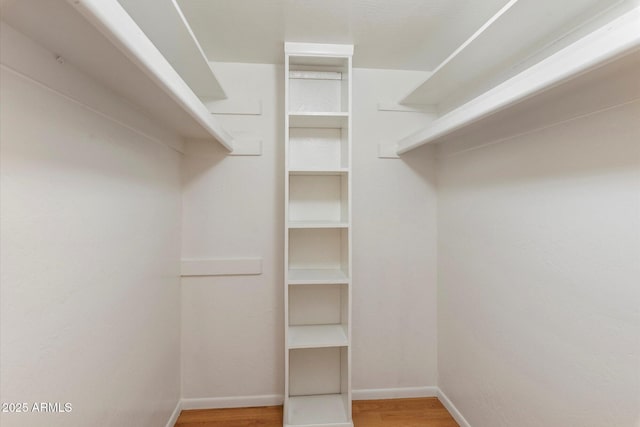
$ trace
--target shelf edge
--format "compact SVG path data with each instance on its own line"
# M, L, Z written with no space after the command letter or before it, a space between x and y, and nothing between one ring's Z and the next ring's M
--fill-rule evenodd
M640 49L640 34L636 26L640 19L640 6L618 18L508 80L434 121L428 126L400 140L397 144L397 154L404 154L425 144L433 142L451 133L529 98L636 50Z
M211 115L203 104L155 46L116 0L66 0L78 11L130 60L144 72L187 113L225 148L233 152L233 139Z

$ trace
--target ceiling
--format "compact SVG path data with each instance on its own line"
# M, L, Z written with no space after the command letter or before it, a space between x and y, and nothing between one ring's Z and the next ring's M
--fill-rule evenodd
M283 41L355 44L354 67L420 70L432 70L501 8L508 0L177 0L198 41L210 61L229 62L283 63Z

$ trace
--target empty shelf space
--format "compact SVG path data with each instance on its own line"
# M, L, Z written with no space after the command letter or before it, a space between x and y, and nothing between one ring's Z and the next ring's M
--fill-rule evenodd
M349 281L348 277L344 271L340 269L291 269L288 273L288 283L291 285L297 285L330 284L347 284Z
M348 341L345 326L341 324L335 325L317 325L289 326L288 345L289 349L319 348L328 347L344 347L348 345Z
M344 112L298 112L289 114L289 128L346 128L348 121L348 113Z
M348 196L348 177L340 175L289 175L289 197L288 202L289 224L290 228L343 228L348 226L349 215Z
M289 76L289 113L312 112L324 111L329 112L346 112L348 107L347 96L348 86L348 82L346 74L333 71L326 71L301 70L297 71L290 71Z
M348 228L348 223L341 221L290 221L288 225L289 229L297 229L306 228L310 229L327 228Z
M292 427L297 426L306 426L329 425L333 427L344 427L353 425L348 419L347 411L345 407L345 395L339 394L329 394L325 395L299 396L293 396L289 398L288 407L288 426Z
M348 307L349 309L349 287L345 284L315 284L317 285L297 286L288 286L288 304L289 312L288 321L290 326L318 325L345 325L349 320Z
M340 347L306 348L288 350L289 358L289 396L312 396L342 393L344 397L348 391L349 357L349 347L344 346Z
M349 163L348 142L349 130L336 127L293 127L288 130L289 134L288 160L290 169L298 169L337 170L346 169Z
M349 258L348 229L332 228L322 228L318 229L308 228L296 228L288 230L289 242L288 252L289 256L289 269L340 269L348 271Z
M340 269L345 271L349 271L349 229L345 228L293 228L288 229L289 239L289 269Z

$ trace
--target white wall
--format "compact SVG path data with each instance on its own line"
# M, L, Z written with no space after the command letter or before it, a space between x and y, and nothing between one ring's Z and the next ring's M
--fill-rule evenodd
M180 154L13 71L3 65L1 77L1 282L1 313L0 392L2 402L55 402L72 404L72 413L0 414L0 424L8 426L158 426L166 424L179 399L179 346ZM53 76L46 67L58 67L57 76L91 92L91 96L127 111L126 103L113 104L113 97L68 64L57 64L52 53L33 47L22 51L23 59L37 57L43 64L30 70L42 77Z
M232 65L218 64L215 71L231 99L238 96L263 100L263 114L259 116L220 116L223 125L233 135L255 136L263 140L263 156L228 156L222 148L206 141L188 141L183 162L183 193L182 258L212 258L263 257L263 274L255 276L187 277L182 279L182 389L184 399L281 394L284 362L283 335L282 253L283 183L282 130L278 123L283 122L282 101L276 94L282 92L280 70L270 65Z
M599 427L603 426L632 427L640 426L640 284L640 127L640 103L635 101L485 146L445 151L439 160L438 259L439 385L473 427ZM634 91L638 97L637 73L626 92Z
M396 141L424 125L426 119L422 114L380 111L376 110L378 101L396 101L420 82L420 74L411 72L356 69L354 74L353 163L353 281L353 390L393 389L378 396L391 398L396 388L399 396L411 396L411 391L401 389L435 386L437 381L436 269L436 220L435 157L432 147L423 147L406 160L377 158L377 144ZM355 392L354 397L371 398L378 397L377 393ZM417 395L429 392L415 389Z
M265 404L282 400L284 374L283 260L283 83L282 68L266 65L215 64L216 72L231 99L262 99L263 116L218 116L231 134L262 138L264 155L257 157L228 157L219 147L200 141L191 141L187 144L183 167L183 258L204 258L263 257L263 274L258 276L192 277L182 279L182 346L183 394L189 407L207 407L242 403ZM354 74L354 198L353 389L401 388L434 386L436 381L435 213L433 153L427 148L413 161L381 160L376 157L378 141L397 139L424 123L424 116L415 113L377 112L377 100L396 101L416 84L422 75L418 73L377 70L356 70ZM214 400L226 397L243 397L239 400ZM259 396L258 400L247 400L246 396Z

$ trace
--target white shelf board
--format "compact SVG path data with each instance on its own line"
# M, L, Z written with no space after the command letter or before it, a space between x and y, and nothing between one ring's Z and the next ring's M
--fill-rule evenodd
M118 0L128 13L195 93L199 98L224 99L226 96L211 67L202 49L194 35L176 0Z
M293 396L289 398L288 409L288 413L289 427L300 426L313 426L350 427L354 425L348 420L347 411L344 404L345 400L344 396L340 394L328 394L326 395L302 396Z
M349 172L347 168L341 168L337 169L290 169L289 172L290 175L312 175L310 176L317 175L345 175Z
M289 127L294 128L298 127L305 128L346 128L349 114L345 112L297 112L295 113L289 113Z
M311 229L324 228L348 228L349 224L343 221L290 221L288 225L289 229L313 228Z
M562 84L604 65L611 61L619 59L640 49L640 32L637 27L640 20L640 6L639 6L579 40L461 106L430 123L430 125L404 138L397 143L397 154L403 154L425 144L434 142L454 132L535 96L543 92L557 87Z
M343 270L337 269L292 269L288 271L288 281L290 285L333 284L345 284L349 283L349 279Z
M288 341L288 349L318 348L331 347L343 347L348 345L348 340L344 325L340 324L332 325L313 325L289 326Z
M210 112L157 48L116 0L66 0L71 4L131 61L153 80L156 85L162 90L212 136L229 151L233 151L233 138L225 131L217 120L211 116Z
M65 1L21 0L3 5L2 20L44 48L60 56L60 68L68 64L76 68L119 96L125 99L157 121L183 137L194 138L215 138L229 150L232 145L232 138L213 117L191 89L116 0L91 0Z
M519 62L565 34L566 30L576 24L577 18L596 14L612 4L611 0L565 0L561 2L554 0L511 0L437 67L426 80L403 99L400 103L413 104L438 104L449 95L460 88L469 84L474 80L491 74L498 68L507 68Z

